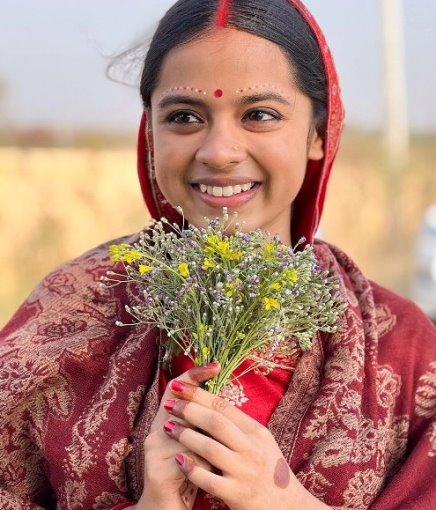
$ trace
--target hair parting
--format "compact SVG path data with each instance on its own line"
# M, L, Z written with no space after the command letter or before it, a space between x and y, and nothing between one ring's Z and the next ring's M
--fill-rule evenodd
M216 26L219 28L223 28L227 27L228 23L229 15L230 10L231 0L219 0L219 2L217 14L217 19Z
M129 57L133 59L138 52L141 56L141 70L140 90L145 110L151 107L151 95L158 85L165 58L172 49L199 40L218 28L231 28L261 37L276 44L284 53L289 63L289 79L295 83L300 91L310 99L312 106L312 123L318 134L325 140L328 112L328 97L327 78L321 51L312 28L291 0L177 0L161 19L144 57L139 47L121 54L121 60L128 61Z

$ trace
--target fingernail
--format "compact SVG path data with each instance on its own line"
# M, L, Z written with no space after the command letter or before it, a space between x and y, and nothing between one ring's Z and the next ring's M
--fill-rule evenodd
M181 454L177 454L175 457L176 462L182 467L184 463L184 456Z
M195 464L192 459L181 454L176 454L175 459L180 468L184 473L188 475L192 471L195 466Z
M176 403L176 400L172 399L173 400L168 400L164 403L164 407L168 412L172 412Z
M179 393L184 391L185 386L182 382L175 380L177 381L172 381L171 385L171 389L174 391Z
M168 421L164 423L164 430L169 433L171 433L176 429L177 425L175 422L171 421Z

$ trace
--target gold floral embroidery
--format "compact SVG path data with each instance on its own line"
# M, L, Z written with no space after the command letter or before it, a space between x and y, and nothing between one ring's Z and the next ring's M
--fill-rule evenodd
M108 492L104 492L95 498L95 502L92 507L93 510L106 510L111 508L115 506L124 500L120 494L113 494Z
M126 476L124 466L124 461L128 454L131 452L132 448L127 438L123 438L115 443L106 455L105 459L109 469L108 470L109 477L113 480L122 493L127 491Z
M65 493L67 505L68 510L79 510L83 509L83 503L86 497L87 493L85 486L85 483L82 479L81 481L75 480L67 480L65 483Z
M397 398L399 396L401 387L401 380L399 376L393 373L392 368L388 365L378 366L377 375L377 401L380 406L392 412Z
M362 471L358 471L350 480L343 496L347 507L355 509L363 510L367 509L375 498L382 485L383 479L372 469L367 469Z
M135 391L129 392L128 399L127 411L129 422L129 429L132 430L134 426L134 421L141 401L145 392L145 385L139 385Z
M376 320L378 335L379 339L387 334L392 331L395 326L397 321L397 317L393 314L391 310L387 304L381 304L376 306L375 313L376 311Z
M415 413L419 416L429 418L436 414L436 361L430 363L429 368L418 380L418 385L415 396Z
M436 455L436 422L433 422L429 428L428 435L430 444L429 457L435 457Z

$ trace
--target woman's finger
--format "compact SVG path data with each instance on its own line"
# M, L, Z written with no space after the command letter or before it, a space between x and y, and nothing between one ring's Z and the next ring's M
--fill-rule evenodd
M176 419L172 420L179 422L178 418L182 418L181 426L187 423L192 429L198 428L207 433L214 439L233 451L237 452L244 451L250 447L250 443L247 439L247 435L225 415L207 407L194 402L180 399L173 399L164 403L165 409Z
M176 463L189 481L206 492L219 498L225 501L229 499L228 496L235 493L232 482L223 476L211 472L204 469L196 463L196 461L187 454L180 454L175 457Z
M173 384L174 380L169 385L172 394L180 398L188 401L197 403L225 416L233 423L237 426L247 435L261 433L265 427L241 410L232 405L224 398L214 395L203 389L189 383L183 382L182 385Z
M226 473L231 473L237 467L239 456L234 452L214 439L190 428L179 424L172 420L165 423L165 431L170 437L176 439L180 444L201 457L215 467Z

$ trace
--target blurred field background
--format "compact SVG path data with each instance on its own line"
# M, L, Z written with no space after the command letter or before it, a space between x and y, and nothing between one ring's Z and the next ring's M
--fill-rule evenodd
M133 137L118 145L95 135L76 141L76 147L56 147L6 146L0 147L0 236L2 247L0 251L0 328L5 323L38 282L58 265L79 255L102 242L136 231L143 227L148 219L136 175L136 158ZM392 178L386 171L383 160L383 152L379 136L347 132L344 137L339 157L334 168L322 224L322 234L325 239L340 247L353 257L368 276L407 297L413 268L413 248L419 226L425 209L435 198L436 182L436 139L431 137L413 137L412 142L411 161L395 189L398 189L397 204L401 229L399 243L393 243L391 238Z
M128 88L107 79L105 72L111 56L139 41L144 42L153 33L158 21L175 0L105 0L103 9L102 2L41 0L36 10L25 0L3 0L0 41L0 329L40 280L59 265L104 242L140 230L149 221L136 176L135 134L141 113L141 105L134 71L126 81L135 86ZM346 251L370 278L405 296L410 296L416 258L415 245L426 208L436 200L436 74L429 62L434 61L436 6L435 0L328 0L304 0L325 32L338 68L347 116L345 133L330 183L321 227L322 237ZM410 137L410 148L407 162L393 170L384 143L389 126L394 141L405 143L404 127ZM435 285L436 265L426 275L428 284ZM393 58L385 52L388 32ZM403 23L392 14L403 10ZM396 54L403 36L405 49ZM389 64L402 63L393 70ZM389 100L399 96L398 104Z

